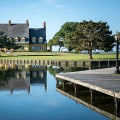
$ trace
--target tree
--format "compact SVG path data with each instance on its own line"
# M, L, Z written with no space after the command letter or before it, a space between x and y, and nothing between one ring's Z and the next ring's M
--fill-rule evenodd
M4 46L5 44L5 48L9 49L7 50L13 49L17 49L21 47L22 46L18 46L15 42L15 39L10 37L7 37L7 41L5 41Z
M21 47L22 46L18 46L15 42L14 38L8 37L6 37L8 36L3 33L5 32L0 31L0 48L5 48L9 50L12 49L17 49Z
M112 31L109 30L109 25L108 27L107 22L103 22L101 21L97 22L89 21L85 21L81 22L66 22L66 23L62 25L61 29L56 33L52 40L54 45L59 45L60 48L59 49L64 46L64 47L68 48L69 51L74 49L75 50L78 52L82 50L87 50L89 54L91 60L92 58L93 60L92 54L92 50L99 49L99 50L110 51L113 47L113 45L114 39L112 35ZM62 41L59 40L62 39Z
M50 51L52 51L52 47L54 44L53 45L53 41L54 40L50 39L47 44L48 47L50 47Z
M0 48L3 48L4 46L4 42L7 38L6 34L5 36L4 34L1 30L0 32Z
M98 22L88 21L83 21L78 24L77 29L72 36L70 40L75 47L75 48L77 51L82 50L88 50L89 55L91 60L92 58L93 60L92 54L92 50L97 49L108 51L110 51L113 47L114 38L113 38L111 34L113 33L110 30L109 32L109 27L106 22L100 22L102 21Z
M80 33L80 37L82 33L83 38L82 36L81 42L82 40L84 44L83 43L83 48L88 50L88 52L91 60L92 58L93 60L92 54L92 50L97 49L101 49L106 51L110 51L113 47L113 45L114 39L112 35L111 36L112 32L109 29L109 25L108 27L107 22L101 22L103 21L98 22L88 21L84 21L80 23L79 24L77 29L78 31L78 36Z
M73 33L74 32L75 32L77 26L77 22L73 23L75 22L67 22L61 26L60 30L56 33L52 39L53 41L53 45L58 45L59 47L59 52L61 48L64 47L68 48L68 50L72 50L73 48L72 44L70 39Z

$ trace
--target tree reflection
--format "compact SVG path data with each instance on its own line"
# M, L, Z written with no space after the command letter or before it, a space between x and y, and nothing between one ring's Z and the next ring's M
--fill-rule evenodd
M9 68L6 70L0 69L0 86L4 86L6 82L7 83L10 79L10 78L15 76L15 70L11 68Z
M49 66L47 69L51 75L52 74L54 77L56 73L65 72L71 72L80 71L87 70L89 68L79 67L71 67L69 66L63 67Z
M61 67L51 66L50 65L47 69L51 75L55 76L55 74L61 72L65 70Z
M69 67L69 66L63 69L65 70L62 72L71 72L80 71L87 70L89 68L79 67Z

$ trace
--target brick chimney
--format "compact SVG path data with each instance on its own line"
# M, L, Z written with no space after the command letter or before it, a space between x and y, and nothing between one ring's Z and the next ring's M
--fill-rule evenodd
M8 21L9 26L11 26L11 20Z
M26 20L26 24L29 28L29 22L30 21Z
M44 29L46 29L46 22L44 20L43 25Z

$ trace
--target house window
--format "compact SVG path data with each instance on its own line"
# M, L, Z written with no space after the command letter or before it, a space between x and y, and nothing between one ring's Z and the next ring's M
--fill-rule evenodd
M32 39L32 43L36 43L36 38L34 36Z
M43 43L43 37L39 37L38 39L38 43Z
M39 71L39 76L42 80L44 76L44 73L41 71Z
M18 37L15 37L15 41L17 42L21 42L20 41Z
M44 47L43 49L43 46L32 46L32 50L37 51L35 50L43 51Z
M25 42L25 37L22 37L21 40L21 42Z
M32 72L33 79L34 78L38 77L37 76L37 72L36 71Z

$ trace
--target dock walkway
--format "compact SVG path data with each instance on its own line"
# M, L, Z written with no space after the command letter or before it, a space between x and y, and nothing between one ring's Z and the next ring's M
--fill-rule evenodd
M118 98L120 99L120 75L118 75L114 74L115 70L115 67L110 68L101 69L89 70L76 72L62 73L56 74L56 78L62 79L68 81L69 81L76 84L89 88L93 90L95 90L102 93L109 95L113 97Z

